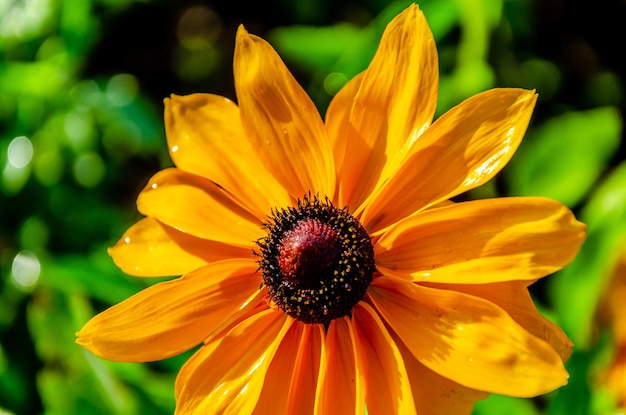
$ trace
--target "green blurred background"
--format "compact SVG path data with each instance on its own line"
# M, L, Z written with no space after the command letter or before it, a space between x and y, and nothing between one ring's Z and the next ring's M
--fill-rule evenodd
M162 99L172 93L212 92L235 99L231 72L235 30L240 23L272 43L323 112L337 89L369 63L386 22L408 5L408 1L352 0L185 1L147 0L0 0L0 414L172 414L174 406L173 387L176 372L188 355L150 364L113 363L96 358L74 344L74 333L97 312L154 282L125 276L113 264L105 252L138 217L134 204L136 196L152 173L169 164L162 121ZM616 352L608 322L598 322L595 316L616 261L626 252L626 164L623 139L626 21L626 3L622 0L591 2L548 0L427 0L421 3L439 45L441 76L438 115L472 94L500 85L538 89L539 101L526 139L510 164L496 180L470 194L470 198L513 195L545 195L564 202L589 226L589 237L578 259L565 270L530 287L541 311L562 326L577 346L568 366L571 384L545 397L529 400L493 396L476 405L476 415L620 414L615 394L604 385L604 373Z

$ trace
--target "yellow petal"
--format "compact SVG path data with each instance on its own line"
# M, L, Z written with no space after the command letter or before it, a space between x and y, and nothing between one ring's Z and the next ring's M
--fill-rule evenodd
M493 89L471 97L446 113L427 129L411 149L411 155L387 183L375 194L363 213L362 222L370 233L384 228L426 207L476 187L488 181L508 162L517 148L527 128L537 97L534 92L520 89Z
M108 250L116 265L126 273L131 275L146 277L180 275L190 272L209 263L224 259L235 258L247 258L254 259L250 249L238 247L217 242L200 239L165 225L153 218L144 218L129 228L115 245Z
M289 401L288 414L308 414L313 413L315 402L315 395L317 387L320 364L324 346L325 331L322 325L307 324L303 326L303 331L294 368L289 394Z
M77 343L85 347L95 354L108 360L138 362L159 360L179 354L199 344L223 321L259 290L260 277L256 275L257 264L253 260L240 259L220 261L206 266L175 280L159 283L151 286L95 316L77 333Z
M153 217L174 228L197 237L243 247L252 247L255 241L264 235L260 221L247 211L235 203L225 191L206 179L173 168L160 171L151 178L148 184L139 195L137 203L138 209L144 215Z
M343 318L332 320L328 328L326 339L326 352L322 359L320 367L320 373L316 396L315 415L362 415L364 411L363 380L357 366L354 328L352 322L347 316Z
M295 198L300 198L309 192L332 197L334 193L335 175L332 152L325 128L319 113L311 100L290 73L274 49L261 38L248 34L244 28L240 27L237 33L234 62L234 72L235 86L244 129L251 141L253 149L263 161L266 167L289 192Z
M263 166L245 134L241 125L239 109L232 101L220 96L205 94L194 94L186 96L172 95L170 99L165 99L165 125L170 154L175 164L182 170L205 177L227 190L260 219L264 220L274 206L288 206L290 201L287 193Z
M250 296L235 310L224 319L220 325L216 327L208 337L204 339L204 344L209 343L245 320L251 316L263 311L269 308L267 291L265 286Z
M356 336L356 345L359 358L359 363L365 379L365 395L367 410L369 415L403 414L408 415L417 413L406 369L401 355L395 343L377 314L366 302L360 302L353 308L353 319Z
M337 176L337 183L339 194L346 192L340 189L343 185L343 178L341 174L343 163L348 151L347 147L348 143L347 137L351 134L354 134L350 131L354 128L350 122L350 118L353 104L363 79L364 71L354 77L346 83L332 99L327 109L325 123L333 152L334 159ZM338 206L346 206L344 202L336 200Z
M293 370L296 360L303 327L304 325L296 320L281 342L268 368L263 385L261 393L253 413L260 415L266 414L283 415L288 415L289 413L287 409L289 400L289 386L292 380Z
M416 281L473 284L513 280L534 280L557 271L573 260L585 238L585 225L577 221L570 210L558 202L543 198L500 198L465 202L428 210L397 223L382 234L375 247L375 256L377 267L381 273Z
M341 173L341 188L340 203L349 205L356 210L376 187L388 178L405 158L409 149L431 123L436 108L438 89L438 58L434 39L423 14L414 3L389 23L384 32L377 52L364 75L350 113L350 127L347 135Z
M396 344L402 356L408 374L414 401L418 403L417 412L421 415L471 415L475 402L488 397L488 393L465 387L432 371L418 361L400 340L396 340Z
M268 367L275 353L294 320L288 317L283 313L270 308L245 320L224 335L205 345L188 360L179 373L176 382L176 414L239 414L244 415L253 413L263 386Z
M567 361L573 352L573 344L562 329L541 315L534 304L527 287L528 281L510 281L500 283L473 285L449 284L439 284L433 287L458 291L488 300L500 307L531 334L549 343L559 354L563 362Z
M530 397L544 394L566 384L568 377L560 357L548 343L532 335L517 323L501 308L486 300L459 292L431 288L390 277L381 276L373 281L368 290L370 299L384 319L416 358L424 365L440 375L469 388L495 393L520 397Z
M324 335L323 325L313 324L304 324L296 321L283 340L269 368L260 398L254 413L260 415L271 414L275 415L312 414L314 409L315 395Z

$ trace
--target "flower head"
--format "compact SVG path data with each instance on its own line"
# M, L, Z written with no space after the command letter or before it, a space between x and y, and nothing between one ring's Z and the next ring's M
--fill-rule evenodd
M519 89L495 89L471 97L433 122L438 90L438 68L435 42L422 12L413 4L388 25L372 63L341 90L329 106L325 121L269 44L239 28L233 62L238 105L222 97L205 94L173 96L165 101L165 124L170 153L176 167L157 172L138 197L138 210L146 217L131 227L109 253L125 272L138 276L183 275L176 279L155 284L92 318L78 334L78 342L100 357L121 361L148 361L167 358L202 344L180 371L176 384L177 413L363 414L365 406L370 414L469 414L475 402L492 392L525 397L546 393L566 383L568 375L563 366L571 351L571 343L560 329L539 315L526 288L538 279L559 270L574 258L584 238L584 228L562 204L542 198L505 198L453 203L448 200L491 179L510 159L523 137L536 101L536 92Z

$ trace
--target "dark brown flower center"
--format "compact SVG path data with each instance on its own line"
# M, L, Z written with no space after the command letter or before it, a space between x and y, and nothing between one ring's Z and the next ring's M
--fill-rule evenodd
M329 200L321 201L317 198L304 197L297 206L275 211L266 226L269 235L257 241L259 248L259 262L264 284L273 302L287 314L305 323L327 324L333 319L349 315L352 309L363 297L372 280L375 267L370 237L359 222L345 210L334 207Z
M292 230L284 234L279 250L278 264L284 280L291 284L297 284L306 288L314 288L320 277L332 273L341 249L341 238L332 227L315 219L309 219L298 223Z

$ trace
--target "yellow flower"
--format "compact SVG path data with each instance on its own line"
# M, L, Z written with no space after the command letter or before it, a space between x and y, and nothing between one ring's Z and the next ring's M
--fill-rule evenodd
M438 90L438 59L433 37L421 11L414 4L389 23L370 67L350 81L330 103L325 122L269 44L240 28L235 42L234 71L238 106L224 97L204 94L173 96L165 101L165 123L170 154L176 166L157 173L138 197L138 210L147 217L130 228L109 252L123 271L138 276L183 275L150 287L91 319L78 334L78 342L102 358L120 361L149 361L163 359L202 345L179 372L175 388L178 414L363 414L366 407L369 414L469 414L475 402L490 393L527 397L545 393L566 384L568 375L563 366L573 347L562 331L538 314L526 287L572 261L584 239L584 228L562 204L542 198L507 198L451 203L449 199L488 181L508 162L523 137L536 101L534 90L494 89L468 99L432 123Z

